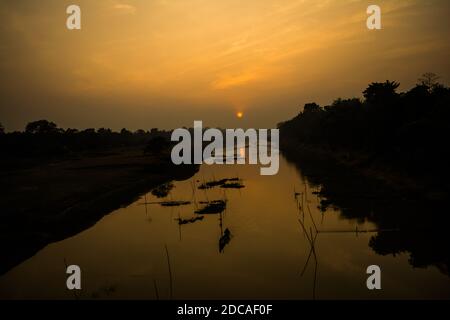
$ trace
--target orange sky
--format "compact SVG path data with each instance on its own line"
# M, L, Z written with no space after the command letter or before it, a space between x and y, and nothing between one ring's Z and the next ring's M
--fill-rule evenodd
M202 120L209 126L234 127L243 126L272 127L296 114L305 102L331 103L334 98L359 96L370 81L399 80L403 89L408 89L422 73L429 71L439 74L446 85L450 77L449 55L450 51L449 23L450 3L446 0L394 0L378 1L336 0L121 0L27 1L4 0L0 4L0 100L0 122L9 130L22 129L27 122L43 118L57 122L61 127L85 127L138 128L192 126L193 120ZM82 31L68 31L65 27L66 7L70 4L79 4L82 10ZM383 31L368 31L365 24L367 6L374 3L381 7ZM240 111L245 116L238 120L235 114Z

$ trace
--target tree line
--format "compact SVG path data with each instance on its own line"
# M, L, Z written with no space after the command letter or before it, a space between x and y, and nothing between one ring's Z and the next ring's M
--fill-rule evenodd
M345 153L354 158L363 155L371 161L383 161L409 169L416 170L420 168L422 172L439 171L443 170L448 174L449 153L447 143L447 139L450 128L449 122L450 116L450 88L438 82L438 78L435 74L427 73L422 76L414 87L405 92L398 92L399 83L394 81L378 82L371 83L363 92L363 98L337 99L330 105L322 107L315 103L307 103L299 114L291 120L279 124L282 145L292 147L307 146L336 153Z
M112 148L136 146L149 144L150 147L158 148L158 142L170 139L170 132L166 131L162 131L155 128L147 131L141 129L133 132L126 129L116 132L108 128L78 130L70 128L66 129L58 127L56 123L46 120L38 120L27 124L24 131L18 131L6 133L2 124L0 124L0 146L3 156L8 157L49 157L66 155L86 151L107 150Z

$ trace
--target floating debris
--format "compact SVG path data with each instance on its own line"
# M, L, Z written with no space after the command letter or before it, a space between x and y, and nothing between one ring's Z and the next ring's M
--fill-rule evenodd
M215 201L204 202L200 202L200 204L204 204L205 206L199 210L195 211L195 213L200 214L219 214L226 210L226 201L222 200L213 200Z
M204 216L199 216L201 217L194 217L190 219L185 219L179 218L175 220L177 220L179 225L183 225L193 223L197 222L195 221L200 221L204 219Z
M202 184L197 188L201 190L207 189L210 189L215 187L222 186L228 183L229 182L233 182L240 181L240 179L238 178L227 178L219 180L214 180L206 182Z
M234 182L232 183L226 183L222 185L221 184L221 188L232 189L238 189L245 188L245 187L242 183L238 182Z
M157 202L150 202L140 203L140 205L149 205L158 204L164 207L175 207L180 206L189 205L192 203L189 201L161 201Z
M230 241L232 236L231 233L228 228L224 231L224 233L219 240L219 252L223 252L223 251L225 247Z
M161 202L160 205L166 207L171 207L178 206L189 205L192 203L189 201L164 201L166 202Z

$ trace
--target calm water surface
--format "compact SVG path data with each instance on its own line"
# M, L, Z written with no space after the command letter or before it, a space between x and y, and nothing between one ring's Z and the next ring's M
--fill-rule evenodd
M77 293L77 298L100 299L168 299L171 295L176 299L211 299L242 298L309 299L450 298L450 278L433 266L413 269L408 261L408 254L380 256L367 245L374 233L336 232L316 234L315 230L332 231L372 230L377 228L373 223L344 219L338 210L329 209L323 213L317 208L320 200L308 182L294 166L281 157L279 174L271 177L259 175L259 167L246 165L210 166L203 165L195 176L186 181L174 182L170 194L165 198L158 198L150 192L128 207L117 210L106 216L93 227L71 238L50 245L0 278L0 298L51 299L55 298L74 299L74 293L65 289L65 263L79 265L82 270L82 291ZM177 218L189 219L199 215L194 213L200 201L227 199L227 209L222 215L205 215L203 220L180 226ZM202 181L238 176L246 186L242 189L210 189L205 192L196 188ZM382 291L369 291L366 287L366 267L373 264L380 265L382 272ZM195 202L190 205L175 207L163 207L158 204L143 204L162 200L187 200ZM313 233L316 256L310 255L311 246L298 219L309 233ZM231 238L222 251L219 250L219 241L227 229L231 232ZM166 250L167 246L173 279L171 291ZM294 192L302 193L295 198ZM303 203L303 210L298 210Z

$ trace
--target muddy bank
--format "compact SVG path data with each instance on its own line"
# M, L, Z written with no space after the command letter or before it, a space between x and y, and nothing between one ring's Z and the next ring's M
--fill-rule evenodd
M161 184L174 180L183 180L189 178L198 170L198 166L174 166L164 153L144 155L141 148L113 149L107 152L82 156L20 169L8 170L3 169L0 173L1 210L0 243L1 275L33 255L48 244L74 235L92 226L105 215L114 210L132 203L141 195Z

